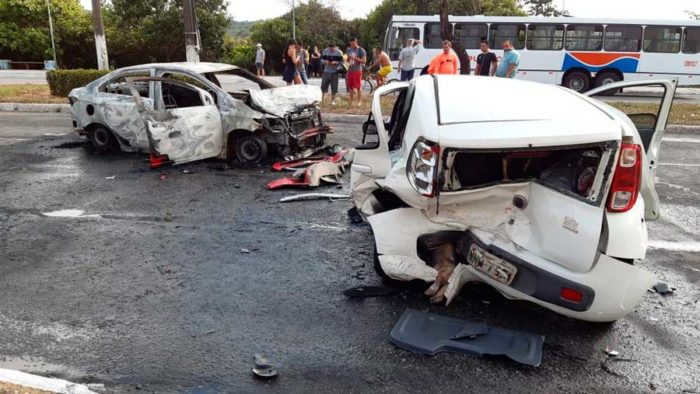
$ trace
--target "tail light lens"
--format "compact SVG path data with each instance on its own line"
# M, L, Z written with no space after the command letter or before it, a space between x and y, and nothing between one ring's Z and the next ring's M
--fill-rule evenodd
M608 198L608 211L613 212L625 212L632 208L636 202L637 197L639 193L641 180L641 149L639 145L622 142L621 148L610 191Z
M151 152L149 157L150 167L153 169L159 168L163 166L168 163L169 163L169 159L167 155L157 155Z
M437 167L439 156L439 148L436 144L423 140L419 140L414 145L409 156L407 166L407 173L409 181L413 188L420 194L427 197L431 197L435 196L437 185Z

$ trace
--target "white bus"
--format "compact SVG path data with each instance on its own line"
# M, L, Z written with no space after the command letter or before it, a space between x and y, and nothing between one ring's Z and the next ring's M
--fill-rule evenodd
M700 21L689 20L685 21L602 19L566 17L502 17L480 16L450 16L455 40L460 40L468 52L473 71L481 40L488 40L493 52L500 58L502 54L501 44L504 40L509 39L521 56L517 78L562 85L581 92L606 84L624 80L631 81L669 77L678 77L680 86L700 85ZM409 38L423 41L415 60L416 74L426 69L431 59L441 51L439 16L394 15L387 29L384 46L392 61L395 70L389 76L389 80L400 78L396 70L399 52Z

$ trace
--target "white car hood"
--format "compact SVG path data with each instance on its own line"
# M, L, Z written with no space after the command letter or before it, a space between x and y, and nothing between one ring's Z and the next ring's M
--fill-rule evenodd
M283 87L261 90L256 90L250 91L250 96L253 104L258 108L266 112L276 116L283 117L288 113L308 106L320 103L322 96L320 88L316 86L306 85L292 85Z

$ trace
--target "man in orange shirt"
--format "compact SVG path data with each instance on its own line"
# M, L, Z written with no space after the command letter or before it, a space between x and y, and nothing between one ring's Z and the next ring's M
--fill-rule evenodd
M458 72L459 62L457 56L451 51L452 45L450 41L446 40L442 44L443 52L438 55L431 60L428 70L428 74L457 74Z

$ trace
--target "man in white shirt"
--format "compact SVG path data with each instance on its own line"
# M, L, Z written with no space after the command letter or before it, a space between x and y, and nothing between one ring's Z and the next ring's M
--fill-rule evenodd
M262 43L257 43L256 47L257 47L255 59L255 64L257 72L258 77L264 77L265 75L264 67L265 57L265 51L262 47Z
M415 56L417 52L419 47L420 41L412 39L408 39L406 45L402 50L399 55L399 60L398 69L400 73L400 77L401 81L409 81L413 79L414 73L414 66Z

